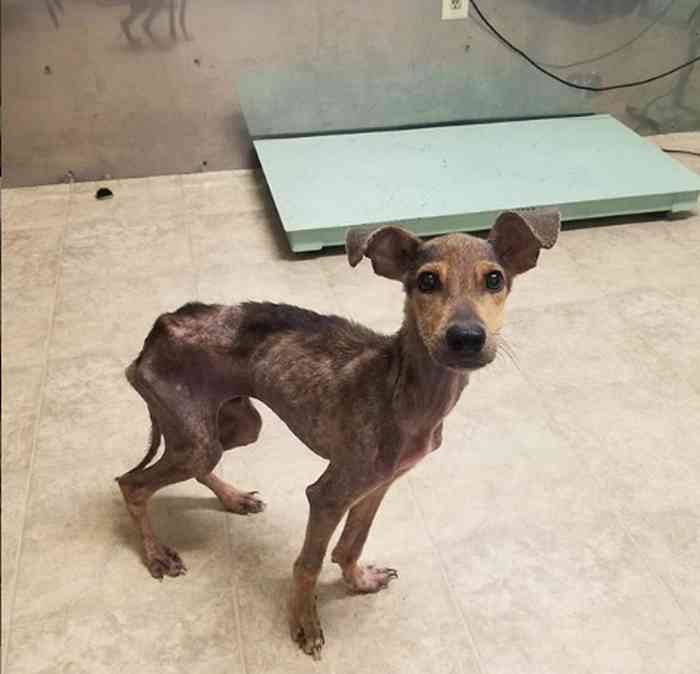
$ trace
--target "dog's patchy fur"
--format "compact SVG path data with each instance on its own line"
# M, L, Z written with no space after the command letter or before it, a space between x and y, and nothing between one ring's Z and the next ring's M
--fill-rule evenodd
M377 509L392 482L441 444L443 420L456 403L468 380L468 373L494 360L505 301L514 276L535 266L540 248L553 246L559 230L559 214L552 211L524 213L507 212L498 217L487 241L462 234L447 235L425 242L395 226L350 230L347 240L348 259L353 267L366 255L378 274L403 282L406 293L404 324L396 335L385 336L336 316L325 316L289 305L248 302L232 306L192 303L158 318L140 354L127 370L127 379L146 401L153 425L151 444L144 461L118 479L128 508L141 532L147 566L154 578L186 572L178 553L157 541L146 510L149 498L161 487L194 477L213 490L227 510L244 514L258 512L265 506L255 493L243 493L211 473L225 450L256 441L262 421L250 398L258 398L275 411L303 443L330 463L319 479L306 490L311 510L304 545L294 565L294 589L290 603L291 632L305 652L319 658L324 639L316 609L314 590L329 540L346 512L347 521L332 556L352 592L376 592L398 575L393 569L359 565L359 558ZM156 463L147 468L163 435L166 451ZM488 288L484 279L495 273L498 287ZM448 328L458 328L458 342L448 339ZM432 273L430 290L423 287L426 273Z

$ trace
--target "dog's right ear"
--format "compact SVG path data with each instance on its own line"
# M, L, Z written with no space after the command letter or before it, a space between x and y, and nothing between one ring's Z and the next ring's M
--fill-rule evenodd
M490 232L488 238L500 261L510 274L517 275L535 267L541 248L549 249L556 243L561 226L559 211L553 207L519 211L505 211L499 215Z
M346 249L350 265L354 267L361 261L364 256L370 258L374 271L379 275L396 280L403 280L404 275L410 267L421 242L419 238L410 232L394 225L385 225L378 228L368 227L356 227L349 230L346 237Z

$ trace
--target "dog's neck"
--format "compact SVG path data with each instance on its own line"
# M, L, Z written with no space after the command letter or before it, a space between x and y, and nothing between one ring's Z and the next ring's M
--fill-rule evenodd
M393 346L397 355L398 369L393 397L395 406L400 414L416 420L422 419L427 425L438 424L455 405L468 381L468 374L441 366L430 355L419 333L415 320L409 307L406 307L404 323L394 338Z

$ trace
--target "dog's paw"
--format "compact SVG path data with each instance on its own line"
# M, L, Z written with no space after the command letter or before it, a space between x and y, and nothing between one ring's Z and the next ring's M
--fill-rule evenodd
M350 573L344 573L344 580L350 591L357 593L375 593L387 587L392 580L398 578L398 572L392 568L379 568L372 565L355 565L353 569Z
M302 651L317 661L322 660L321 655L322 649L325 643L325 639L318 616L316 606L314 601L299 614L292 614L290 621L290 627L292 639L298 644Z
M249 492L241 492L233 490L219 499L226 510L230 512L242 515L254 514L262 512L266 506L265 502L260 498L257 491Z
M187 570L182 560L177 552L173 549L167 546L158 543L150 545L146 552L146 564L152 576L161 581L165 575L175 577L186 574Z
M319 628L318 632L311 632L309 635L301 626L293 637L305 654L309 655L316 661L320 661L322 658L322 650L325 640L323 630Z

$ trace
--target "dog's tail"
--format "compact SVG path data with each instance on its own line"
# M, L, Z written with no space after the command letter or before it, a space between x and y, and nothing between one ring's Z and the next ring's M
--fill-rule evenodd
M150 443L146 454L139 464L129 471L129 473L138 472L147 466L155 456L160 445L161 437L161 431L159 426L153 415L150 415L151 423Z
M121 476L116 478L117 482L126 476L142 470L150 463L156 454L160 444L162 434L159 425L151 413L150 417L151 421L151 429L149 446L143 459L133 468Z

